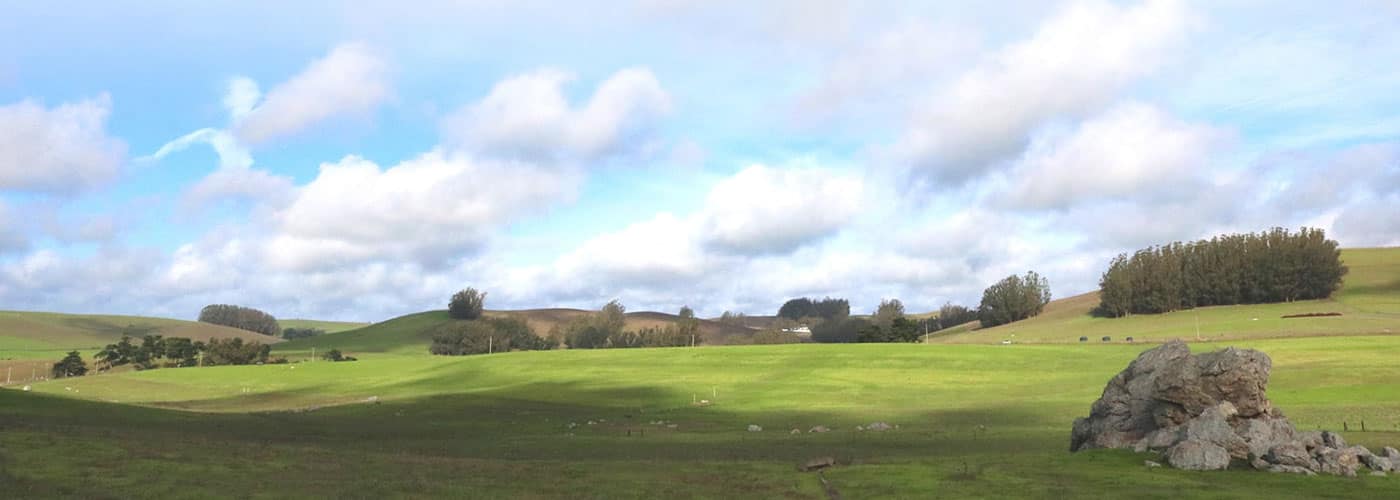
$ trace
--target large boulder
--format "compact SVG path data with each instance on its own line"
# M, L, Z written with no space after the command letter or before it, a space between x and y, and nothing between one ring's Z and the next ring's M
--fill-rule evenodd
M1299 432L1280 410L1273 407L1265 392L1273 362L1266 354L1255 350L1230 348L1194 356L1184 342L1172 341L1144 352L1108 382L1100 398L1094 402L1087 417L1076 419L1071 434L1070 451L1099 448L1127 448L1164 453L1171 466L1191 470L1225 470L1234 459L1260 470L1311 475L1319 473L1354 477L1361 464L1376 472L1390 472L1400 466L1400 451L1388 447L1378 456L1361 446L1348 446L1340 434L1324 431Z

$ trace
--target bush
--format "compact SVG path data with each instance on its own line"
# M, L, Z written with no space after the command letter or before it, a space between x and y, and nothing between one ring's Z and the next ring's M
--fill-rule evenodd
M1049 282L1033 271L1028 271L1025 277L1010 276L986 289L979 307L979 318L983 327L989 327L1021 320L1039 314L1050 299Z
M949 303L945 303L939 310L933 330L939 330L949 328L960 325L979 319L978 311L962 306Z
M485 293L469 287L454 293L449 302L448 309L450 318L467 320L476 319L482 316L484 308Z
M216 338L209 341L205 348L205 353L202 366L247 365L266 362L270 352L270 346L255 342L245 343L241 338L221 339Z
M926 327L923 322L911 320L902 316L893 319L888 327L873 323L860 329L857 338L857 342L918 342Z
M53 378L60 378L82 376L86 374L88 370L87 366L77 351L71 351L60 361L52 366L52 374Z
M322 355L322 358L328 361L334 362L353 361L357 361L357 358L345 355L338 349L331 349ZM285 362L284 358L281 362Z
M812 341L823 343L847 343L859 341L860 331L870 326L870 322L860 318L845 318L838 321L827 321L812 327Z
M291 327L283 329L282 333L282 337L287 340L292 340L313 337L326 334L326 331L318 328L300 328Z
M877 309L872 316L871 321L881 328L890 328L895 319L904 317L905 311L903 304L897 299L892 299L888 300L882 300Z
M200 312L198 321L208 323L221 325L255 332L270 336L278 336L282 331L274 316L259 310L235 305L219 304L205 306Z

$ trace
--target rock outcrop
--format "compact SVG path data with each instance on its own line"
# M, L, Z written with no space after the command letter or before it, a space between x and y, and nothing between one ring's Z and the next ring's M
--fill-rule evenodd
M1394 471L1400 460L1391 456L1395 449L1387 447L1379 456L1360 446L1348 446L1340 435L1330 432L1300 432L1265 396L1272 362L1266 354L1255 350L1231 348L1193 356L1186 344L1178 339L1145 352L1109 381L1100 399L1094 402L1088 417L1075 420L1071 437L1070 451L1099 448L1125 448L1162 453L1173 467L1191 470L1218 470L1228 468L1233 460L1263 470L1311 475L1315 473L1355 476L1361 466L1380 472Z

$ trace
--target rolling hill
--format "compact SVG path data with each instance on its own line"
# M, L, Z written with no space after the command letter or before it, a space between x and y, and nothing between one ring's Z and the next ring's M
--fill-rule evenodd
M309 355L313 348L321 352L334 348L350 353L426 354L435 327L451 320L444 309L407 315L346 332L312 338L289 341L274 347L275 352L288 356ZM560 308L505 311L485 311L486 317L514 317L523 319L538 335L546 335L552 328L589 315L592 311ZM701 319L699 324L703 343L709 345L724 344L729 337L752 335L751 329L731 327L715 321ZM632 312L626 314L626 330L669 325L679 320L677 315L657 312Z
M280 343L280 339L229 327L198 322L163 318L113 315L93 315L38 312L0 311L0 359L51 359L69 350L95 350L118 340L125 333L138 337L144 335L161 335L167 337L184 337L196 340L208 340L212 338L242 338L246 341L258 341L264 343Z
M290 328L313 328L320 329L328 333L337 333L362 328L371 324L370 323L358 322L327 321L303 319L287 319L285 320L278 320L279 324L283 329Z
M1075 342L1082 336L1097 344L1106 336L1116 343L1129 336L1138 341L1157 341L1174 338L1214 340L1352 335L1379 335L1400 334L1400 248L1343 249L1342 260L1350 269L1340 289L1329 299L1262 304L1204 307L1153 315L1134 315L1123 318L1098 318L1089 313L1099 302L1097 291L1051 301L1041 314L1029 319L986 329L969 328L961 332L937 335L931 340L948 343L995 343L1003 341L1050 343ZM1337 316L1287 318L1283 317L1311 313L1341 313Z

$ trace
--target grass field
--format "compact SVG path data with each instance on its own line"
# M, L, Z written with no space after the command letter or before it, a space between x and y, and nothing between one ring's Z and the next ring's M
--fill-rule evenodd
M1400 496L1400 478L1301 478L1244 471L1197 473L1143 468L1141 456L1118 451L1067 454L1069 422L1086 412L1107 379L1136 355L1141 346L817 345L532 352L458 358L373 354L360 362L153 370L36 384L34 392L0 391L0 455L11 487L20 495L215 496L367 496L820 498L823 494L816 476L795 471L795 464L816 456L834 455L845 464L825 474L845 497L1173 497L1262 498L1308 494L1320 497L1382 498ZM1271 396L1302 428L1368 424L1368 432L1347 432L1347 439L1373 446L1400 440L1400 336L1253 341L1276 359ZM901 426L887 433L857 432L853 427L877 420ZM832 426L831 433L790 435L788 429ZM762 433L745 432L748 423L765 427ZM709 399L712 406L694 406L693 399Z
M819 476L797 471L797 463L830 455L842 464L823 475L844 498L1400 498L1400 476L1347 478L1280 475L1244 470L1201 473L1143 467L1145 456L1117 450L1067 453L1072 419L1085 414L1109 378L1149 345L1125 345L1124 335L1147 341L1178 337L1194 340L1196 316L1203 327L1197 351L1233 346L1261 348L1275 359L1269 395L1301 429L1343 429L1347 440L1373 447L1400 444L1400 307L1393 284L1400 275L1397 249L1346 251L1352 271L1345 287L1332 300L1218 308L1111 320L1086 316L1096 299L1087 295L1054 302L1039 318L982 331L965 325L926 344L800 345L528 352L462 357L427 356L431 327L448 320L444 311L424 312L330 335L277 344L273 354L305 361L283 365L165 369L105 374L33 384L33 392L0 389L0 498L61 497L206 497L741 498L826 498ZM538 331L584 313L571 309L488 313L524 315ZM362 359L351 363L310 362L310 353L339 348ZM670 315L637 312L627 317L631 327L669 321ZM1341 317L1283 320L1281 314L1334 311ZM900 426L884 433L855 430L877 420ZM23 344L36 337L16 337L7 345L43 349L51 344ZM825 425L833 432L789 434ZM14 360L11 367L23 371L33 360ZM995 345L1015 333L1014 345Z

